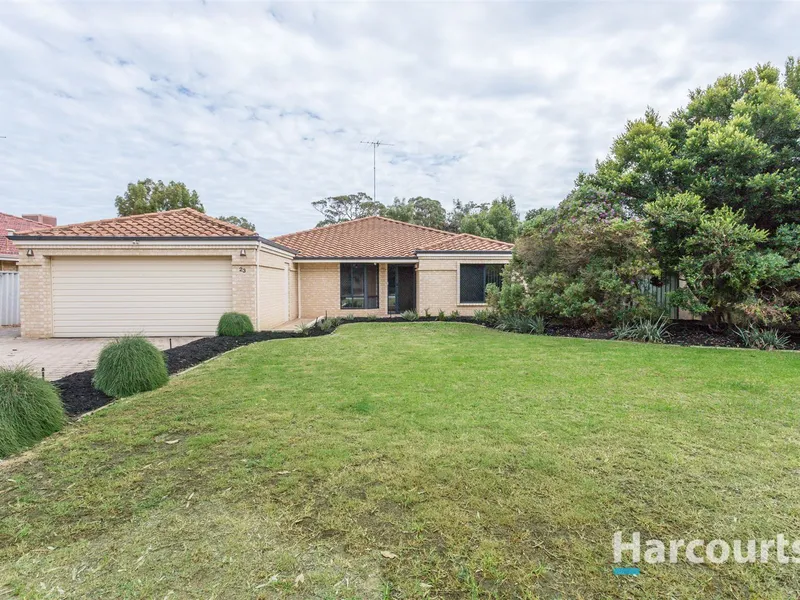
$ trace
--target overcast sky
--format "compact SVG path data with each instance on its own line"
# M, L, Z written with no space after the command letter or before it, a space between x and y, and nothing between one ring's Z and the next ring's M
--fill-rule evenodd
M800 53L800 3L486 2L345 3L208 2L0 3L0 136L0 212L49 212L65 223L116 216L112 200L132 181L143 178L180 180L198 191L209 215L238 214L255 222L261 235L274 235L313 226L319 218L310 202L331 195L372 190L372 150L358 142L376 138L395 144L378 150L378 201L419 195L437 198L449 209L453 198L482 202L503 194L514 194L521 209L556 204L568 192L578 171L591 169L629 118L640 116L649 103L666 116L685 101L687 90L710 83L719 75L769 61L782 65L787 55Z

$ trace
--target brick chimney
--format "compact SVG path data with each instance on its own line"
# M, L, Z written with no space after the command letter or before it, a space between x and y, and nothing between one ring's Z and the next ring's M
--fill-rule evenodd
M57 219L56 217L40 214L22 214L22 218L38 222L39 223L51 226L57 226Z

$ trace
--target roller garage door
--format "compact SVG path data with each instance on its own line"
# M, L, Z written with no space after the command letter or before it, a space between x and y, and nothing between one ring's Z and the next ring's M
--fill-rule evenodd
M53 331L55 337L110 337L131 333L139 333L150 336L201 336L214 334L219 317L231 308L231 261L229 257L112 257L53 257L52 264Z

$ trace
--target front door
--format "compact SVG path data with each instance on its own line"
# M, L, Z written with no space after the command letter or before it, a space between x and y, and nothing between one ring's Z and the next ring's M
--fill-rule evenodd
M416 270L414 265L389 265L388 282L389 312L397 313L401 313L407 310L416 310Z

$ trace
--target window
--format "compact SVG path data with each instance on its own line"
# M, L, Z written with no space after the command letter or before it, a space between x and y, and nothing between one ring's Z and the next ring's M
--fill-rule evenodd
M463 304L470 303L482 304L486 302L485 295L485 291L486 287L489 283L493 283L500 287L502 286L502 271L505 265L499 264L460 264L460 271L459 302Z
M373 264L344 264L340 264L341 309L379 308L378 278L378 266Z

